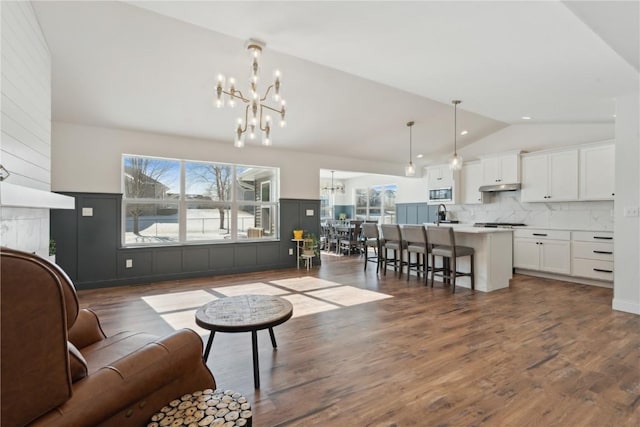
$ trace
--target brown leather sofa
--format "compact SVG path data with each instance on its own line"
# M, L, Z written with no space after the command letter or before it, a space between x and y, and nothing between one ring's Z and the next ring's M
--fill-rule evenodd
M67 426L144 426L155 412L177 397L192 391L215 387L215 380L202 359L202 341L195 332L185 329L161 338L144 333L124 332L106 337L94 312L80 308L74 286L65 273L57 266L35 255L6 248L0 248L1 332L1 425L7 427L28 425Z

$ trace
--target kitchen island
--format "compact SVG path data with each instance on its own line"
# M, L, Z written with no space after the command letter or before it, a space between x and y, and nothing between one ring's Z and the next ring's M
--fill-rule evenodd
M513 230L509 228L493 228L475 227L470 224L441 224L440 227L453 227L455 235L456 245L472 247L475 251L475 290L489 292L509 287L509 282L512 277L513 265ZM460 257L457 261L457 270L465 272L470 272L469 257ZM470 277L457 277L455 286L470 288ZM442 261L436 257L436 262L439 267ZM436 226L432 222L425 226Z

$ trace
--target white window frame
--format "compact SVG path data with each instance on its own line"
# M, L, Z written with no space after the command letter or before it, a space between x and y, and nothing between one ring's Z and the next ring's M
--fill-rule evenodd
M240 206L254 206L258 209L270 208L273 223L275 229L273 235L256 239L260 241L276 241L280 239L279 220L279 194L280 172L278 167L247 165L182 159L164 158L153 156L146 156L131 154L123 154L121 162L121 186L123 195L122 199L121 220L121 247L149 247L206 244L221 244L243 242L253 242L257 240L238 236L238 214ZM137 157L179 162L179 188L180 194L178 199L170 199L165 202L161 199L139 198L126 198L125 169L125 158ZM157 205L161 203L176 205L178 209L178 241L166 242L150 242L136 243L126 242L127 224L127 206L131 204L140 204ZM203 163L227 165L231 167L231 179L230 200L220 201L192 201L186 199L186 176L185 163ZM188 240L187 233L187 211L190 205L197 204L205 204L213 209L230 206L229 226L230 234L230 239L214 239ZM237 200L237 167L248 168L269 169L273 171L272 180L260 183L259 189L254 190L260 192L261 199L263 184L269 183L270 202Z

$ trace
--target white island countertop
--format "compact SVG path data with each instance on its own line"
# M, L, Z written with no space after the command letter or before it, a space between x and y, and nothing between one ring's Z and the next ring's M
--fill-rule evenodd
M485 234L494 233L513 232L513 228L506 228L484 227L476 227L472 224L450 223L441 223L439 227L452 227L456 233L462 233ZM436 226L436 223L424 223L425 226Z

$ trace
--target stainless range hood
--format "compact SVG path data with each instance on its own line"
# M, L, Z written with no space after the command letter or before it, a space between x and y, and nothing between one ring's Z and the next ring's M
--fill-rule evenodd
M500 184L480 186L479 189L480 192L493 192L512 191L521 190L521 183L513 183L511 184Z

